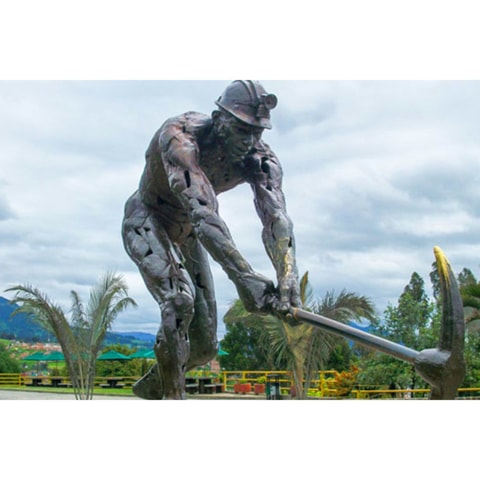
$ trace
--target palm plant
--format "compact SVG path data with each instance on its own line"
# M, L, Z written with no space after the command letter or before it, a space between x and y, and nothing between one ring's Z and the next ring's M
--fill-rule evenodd
M313 327L306 324L291 325L283 321L276 317L270 316L264 318L264 334L268 339L275 365L284 365L286 369L292 372L292 379L298 399L303 397L303 381L305 369L304 367L309 348L309 341Z
M60 306L54 303L42 292L30 285L16 285L6 290L16 292L11 302L20 306L12 315L23 313L30 315L35 322L50 332L57 338L63 353L76 398L85 400L92 399L96 360L104 338L117 316L129 306L136 306L135 302L128 294L128 289L123 277L108 271L91 290L87 304L83 304L80 297L75 291L71 292L72 303L70 321Z
M284 365L286 369L292 372L293 382L296 392L298 398L303 398L303 381L304 377L306 360L311 349L310 341L314 327L306 324L290 324L274 316L268 316L263 318L264 326L264 335L266 342L270 347L271 353L274 359L274 363ZM300 281L300 295L304 308L308 308L313 302L313 292L308 281L308 271L302 277Z

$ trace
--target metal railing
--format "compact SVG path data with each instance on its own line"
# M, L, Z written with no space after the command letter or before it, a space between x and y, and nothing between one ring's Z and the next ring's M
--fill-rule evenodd
M8 385L20 386L24 385L24 381L25 377L20 374L14 373L0 373L0 386L3 385L9 386Z
M222 371L223 379L224 391L234 391L234 385L238 383L265 383L271 375L276 376L282 394L289 394L294 384L291 371L263 370L261 371ZM318 371L318 377L310 380L310 384L309 391L321 392L322 396L326 396L330 393L335 393L331 387L331 383L335 376L336 370L325 370L323 371Z
M223 392L234 392L234 385L240 383L264 383L269 375L275 375L280 385L282 395L288 395L293 384L291 372L287 371L280 371L266 370L264 371L223 371L216 375L217 383L223 384ZM430 389L386 389L381 386L361 385L351 390L348 399L428 399ZM51 378L59 379L57 386L72 386L68 377L56 377L42 376L32 377L14 373L0 373L0 386L30 386L34 384L33 379L37 379L38 386L46 386L51 387L55 385ZM308 397L329 398L341 398L336 389L331 386L336 372L332 370L318 371L318 378L311 381L307 394ZM458 388L457 399L480 399L480 388ZM130 387L140 377L121 377L122 387ZM94 386L98 387L107 386L109 377L95 377ZM196 376L206 372L197 371Z
M430 389L385 389L379 388L377 389L355 389L350 393L357 399L429 399ZM480 388L458 388L457 399L480 399Z
M335 385L335 378L338 373L334 370L326 370L322 371L318 371L318 378L312 379L306 397L327 398L374 399L426 399L429 397L430 389L388 389L383 386L377 385L360 385L350 391L348 397L341 395L338 389ZM243 383L249 383L254 384L260 381L263 383L269 375L277 375L281 391L283 395L288 395L293 385L293 379L290 371L283 371L265 370L263 371L223 371L218 375L224 375L220 380L223 384L225 392L234 392L234 384ZM480 388L459 388L457 398L460 399L480 399Z
M44 386L49 387L62 387L66 388L73 386L68 376L28 376L16 373L0 373L0 386L31 386L40 387ZM117 383L123 387L131 387L139 377L135 376L121 376L119 377L95 377L94 382L94 387L105 387L110 386L112 379L115 379Z

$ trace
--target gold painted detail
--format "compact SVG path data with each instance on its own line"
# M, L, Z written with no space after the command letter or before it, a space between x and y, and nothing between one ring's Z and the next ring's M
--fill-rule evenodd
M434 254L440 278L445 281L446 285L450 285L450 272L451 270L449 262L447 258L439 246L434 246Z

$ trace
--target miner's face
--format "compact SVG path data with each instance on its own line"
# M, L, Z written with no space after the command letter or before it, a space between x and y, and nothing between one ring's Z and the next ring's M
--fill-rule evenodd
M263 132L262 128L252 126L237 119L228 113L224 112L218 112L216 119L216 132L220 142L226 153L230 156L236 158L243 158L253 147L256 142L260 139Z

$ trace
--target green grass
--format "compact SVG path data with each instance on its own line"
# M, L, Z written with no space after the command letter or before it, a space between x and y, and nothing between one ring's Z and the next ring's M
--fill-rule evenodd
M64 388L42 387L31 387L7 385L0 385L0 389L9 390L31 391L34 392L45 392L63 394L67 393L70 394L74 394L73 388ZM119 389L119 388L110 389L112 388L94 388L93 395L104 395L127 396L133 396L132 388L128 387Z

